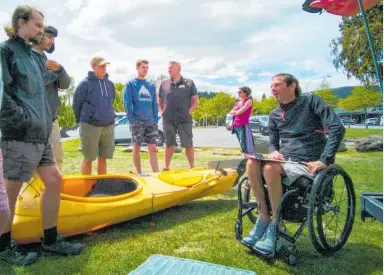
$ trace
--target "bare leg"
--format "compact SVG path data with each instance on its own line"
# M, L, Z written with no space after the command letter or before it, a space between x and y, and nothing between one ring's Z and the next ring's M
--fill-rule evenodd
M268 223L270 219L269 215L265 198L265 194L263 185L262 184L261 174L260 163L259 161L251 159L248 159L247 164L247 173L249 182L259 208L260 214L260 218L264 220L264 221Z
M149 158L153 173L154 172L159 172L158 162L157 153L157 148L156 144L147 144L148 148Z
M107 172L107 163L106 158L102 157L100 157L98 158L97 167L97 171L99 175L104 174L108 173Z
M48 229L56 226L60 202L60 192L62 176L57 166L49 166L45 167L39 167L37 171L45 185L41 200L41 209L43 224L43 229Z
M81 164L81 174L86 175L91 175L92 173L92 161L83 160Z
M192 147L188 147L190 148L185 148L185 154L188 160L189 166L190 169L194 168L194 148Z
M141 168L141 161L140 152L141 146L136 144L134 144L133 147L133 159L134 165L138 174L140 174L142 173Z
M282 169L280 165L275 163L267 163L264 167L263 171L264 177L267 183L268 187L268 191L271 204L273 219L275 219L277 215L277 211L280 203L280 200L282 196L282 186L281 179Z
M3 229L3 233L8 232L10 232L12 228L13 219L14 217L16 204L19 193L23 184L24 183L19 183L11 181L6 180L4 181L9 203L10 213L10 217L6 226L4 230Z
M169 169L171 160L174 152L174 146L169 146L171 147L165 146L164 159L164 167L165 169Z

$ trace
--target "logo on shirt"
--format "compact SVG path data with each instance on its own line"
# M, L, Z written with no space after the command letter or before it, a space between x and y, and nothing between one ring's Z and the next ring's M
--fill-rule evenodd
M150 93L147 88L143 85L142 85L139 91L139 100L142 101L152 101L152 98Z

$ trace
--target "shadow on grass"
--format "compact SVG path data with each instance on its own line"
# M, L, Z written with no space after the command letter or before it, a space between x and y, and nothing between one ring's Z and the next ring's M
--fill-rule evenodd
M333 255L327 256L323 256L319 254L312 248L310 253L305 254L304 250L299 252L299 264L295 267L291 268L291 272L294 274L334 274L338 273L343 274L371 274L375 272L381 273L383 266L382 248L373 244L361 243L353 243L349 244L347 243L341 250Z

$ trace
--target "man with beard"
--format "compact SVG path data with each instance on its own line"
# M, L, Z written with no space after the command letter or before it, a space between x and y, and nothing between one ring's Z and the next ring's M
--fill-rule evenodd
M1 63L4 88L2 107L0 114L0 126L2 133L1 148L3 155L4 180L8 198L11 216L7 225L0 236L0 260L17 265L31 264L37 260L37 253L20 254L16 248L15 242L11 241L11 232L16 203L23 183L30 181L35 169L45 185L41 200L41 207L42 223L44 234L42 245L43 253L66 255L71 255L80 253L84 247L80 244L74 244L66 241L57 234L57 219L60 201L61 174L56 164L49 139L52 127L52 119L41 73L32 56L31 43L38 43L43 33L44 16L41 12L29 6L18 6L13 14L11 26L6 26L5 29L9 39L0 44Z

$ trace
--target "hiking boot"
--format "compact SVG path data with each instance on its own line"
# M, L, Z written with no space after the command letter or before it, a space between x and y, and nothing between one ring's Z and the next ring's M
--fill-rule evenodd
M37 253L34 252L22 253L18 251L15 241L11 241L11 243L9 247L5 250L0 252L0 260L2 260L12 265L17 265L22 266L29 265L37 261L38 257Z
M63 237L59 236L58 236L56 240L53 244L47 245L43 242L42 243L42 249L44 254L51 255L62 255L66 256L73 255L77 255L81 253L84 247L85 246L79 243L73 243L66 241Z
M268 227L262 239L257 242L256 243L255 247L256 249L266 253L270 253L274 252L275 248L276 240L276 225L271 222Z
M267 227L268 223L266 223L263 219L259 218L258 218L254 226L251 231L247 236L242 239L243 242L248 245L251 246L255 245L257 241L261 239Z

